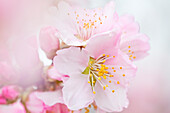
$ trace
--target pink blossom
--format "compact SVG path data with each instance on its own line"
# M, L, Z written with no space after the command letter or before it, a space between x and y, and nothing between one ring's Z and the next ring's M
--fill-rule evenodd
M42 28L39 35L40 46L42 50L44 50L48 58L52 59L56 54L56 52L59 48L60 47L60 43L58 37L55 35L59 32L53 27L44 27L46 28Z
M64 2L60 2L58 5L58 9L57 13L58 17L56 25L56 27L62 35L61 38L66 44L71 45L77 46L86 45L86 41L91 37L97 34L98 34L112 30L113 25L114 26L117 19L117 14L115 13L114 6L114 2L111 2L105 6L105 8L101 9L103 8L89 9L84 9L77 7L72 7L68 4Z
M26 113L24 106L18 101L17 102L12 104L6 105L0 105L0 113Z
M135 20L133 16L127 15L123 15L122 17L121 15L118 21L116 26L117 28L117 29L121 30L122 34L121 36L120 47L121 51L127 54L128 55L130 60L135 61L133 60L138 60L142 58L143 58L149 54L147 53L150 48L149 42L149 38L146 35L139 33L139 26L137 22L135 22Z
M36 83L37 85L43 79L41 78L42 72L42 63L39 58L38 53L38 49L36 39L35 37L22 37L15 36L17 37L9 38L8 40L8 44L5 40L6 44L7 45L2 48L0 48L0 85L16 84L20 85L25 86L31 85ZM6 52L3 52L4 51Z
M110 32L99 35L97 35L89 40L85 49L84 48L80 49L81 48L72 47L67 49L59 50L56 57L54 59L54 65L57 71L64 74L71 76L64 84L63 91L63 95L64 101L68 108L72 110L77 110L86 107L94 101L95 101L98 107L103 110L108 112L121 111L123 107L128 107L128 102L126 94L126 86L129 80L134 77L136 71L136 67L130 61L127 56L118 49L118 45L120 34L116 34L115 32Z
M2 93L3 97L9 100L13 100L17 98L18 97L20 92L20 88L17 86L6 86L2 88Z
M48 92L35 92L31 93L27 102L26 101L26 105L28 109L31 113L47 113L45 112L51 113L55 112L56 113L70 113L70 112L67 107L68 106L64 105L63 100L61 89L57 89L59 90Z

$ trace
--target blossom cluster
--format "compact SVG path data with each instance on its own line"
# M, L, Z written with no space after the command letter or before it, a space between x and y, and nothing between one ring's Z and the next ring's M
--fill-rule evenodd
M74 7L65 2L59 2L56 11L55 9L56 20L55 24L42 27L38 33L37 32L38 42L36 40L35 36L19 40L20 44L12 46L12 52L8 54L7 50L2 52L5 60L0 61L0 86L2 86L0 90L0 113L76 113L80 113L82 112L89 113L91 109L97 113L116 112L121 112L123 108L127 108L129 103L127 96L127 92L131 80L135 77L137 69L133 62L143 58L148 55L148 51L150 48L148 41L148 37L140 32L138 23L135 20L133 16L127 15L119 16L115 10L115 3L111 0L104 8L86 9L74 6ZM44 66L38 57L38 50L37 43L39 42L40 47L45 53L48 58L52 60L52 64L49 66ZM35 85L30 82L24 86L22 81L26 79L31 80L33 79L28 75L33 75L36 79L34 79ZM27 51L27 55L23 54L22 46L24 47L24 51ZM20 78L24 73L26 76ZM27 42L26 46L23 42ZM43 80L39 80L40 77Z

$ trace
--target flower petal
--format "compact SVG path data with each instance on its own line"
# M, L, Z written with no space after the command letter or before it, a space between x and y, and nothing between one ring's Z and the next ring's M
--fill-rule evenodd
M118 41L120 36L119 32L118 34L113 31L110 32L105 33L98 35L97 35L93 37L89 40L87 45L86 48L86 49L92 57L97 58L103 54L109 55L112 56L117 55L118 48L117 50Z
M121 51L125 52L130 58L132 60L138 60L142 58L143 58L149 54L147 53L150 48L149 41L148 43L149 39L146 35L142 34L137 34L129 37L124 37L121 42L120 47Z
M89 84L86 76L88 75L79 74L79 75L76 76L78 77L72 77L67 80L64 84L63 91L63 96L65 104L67 105L70 110L78 110L83 108L86 107L93 102L93 95L92 90L90 84Z
M108 84L108 88L105 89L107 90L103 90L103 88L100 84L96 83L95 91L96 91L95 97L95 101L98 107L102 110L108 112L119 112L123 110L123 107L127 107L128 105L128 100L126 94L126 89L118 85L113 84L115 83ZM111 91L114 90L114 93ZM106 83L105 81L104 83Z
M58 29L57 31L54 27L44 27L46 28L42 28L39 35L39 40L41 49L45 51L47 56L49 57L47 58L51 58L50 59L54 57L56 52L59 48L59 41L58 37L55 36L56 33L58 33Z
M48 92L36 92L36 94L35 94L39 100L40 99L45 105L49 106L52 106L56 104L57 103L63 103L63 99L61 90L56 90L58 91Z
M54 61L54 65L56 69L59 73L71 76L72 75L73 77L75 72L76 73L81 74L88 65L89 57L88 59L87 50L86 52L83 48L82 50L79 48L73 47L71 47L67 49L60 50L57 52L57 56L55 57L53 63Z

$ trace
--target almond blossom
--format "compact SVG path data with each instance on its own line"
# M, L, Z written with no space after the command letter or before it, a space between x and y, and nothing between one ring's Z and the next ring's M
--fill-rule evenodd
M64 101L68 108L72 110L77 110L86 107L90 104L95 101L97 106L101 109L107 112L121 111L123 107L128 107L128 100L126 94L126 86L130 79L134 77L136 71L136 67L132 64L128 57L118 49L118 43L120 39L120 35L112 31L112 32L105 33L100 35L97 35L90 39L87 44L86 48L71 47L67 49L59 50L56 57L54 59L54 65L57 71L64 74L71 76L64 84L63 91L63 95Z

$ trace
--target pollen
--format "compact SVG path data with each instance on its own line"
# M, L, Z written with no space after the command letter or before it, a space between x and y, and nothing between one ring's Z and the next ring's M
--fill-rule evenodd
M128 46L128 48L131 48L131 46Z
M108 82L111 83L111 81Z
M106 88L104 85L103 87L104 91Z
M131 52L131 50L127 51L130 52Z
M104 74L103 78L106 79L107 78Z
M91 83L89 80L88 83Z
M92 74L90 74L90 77L92 77Z
M111 68L114 69L114 67Z
M116 70L113 71L116 72Z
M101 77L98 77L98 80L101 80Z
M105 86L108 87L108 85Z
M116 90L112 90L113 94L115 91Z
M120 84L119 80L118 82L117 80L117 84Z
M99 23L102 24L102 22Z
M105 54L102 55L105 56Z
M112 57L115 58L115 56Z
M135 59L137 57L134 56L133 58Z
M93 90L93 94L96 94L95 90L94 92Z
M92 82L95 83L95 81Z
M132 57L132 55L128 56L131 57Z
M109 55L105 56L108 57L109 57Z
M125 74L123 74L123 77L125 77Z
M122 67L119 68L122 69Z

